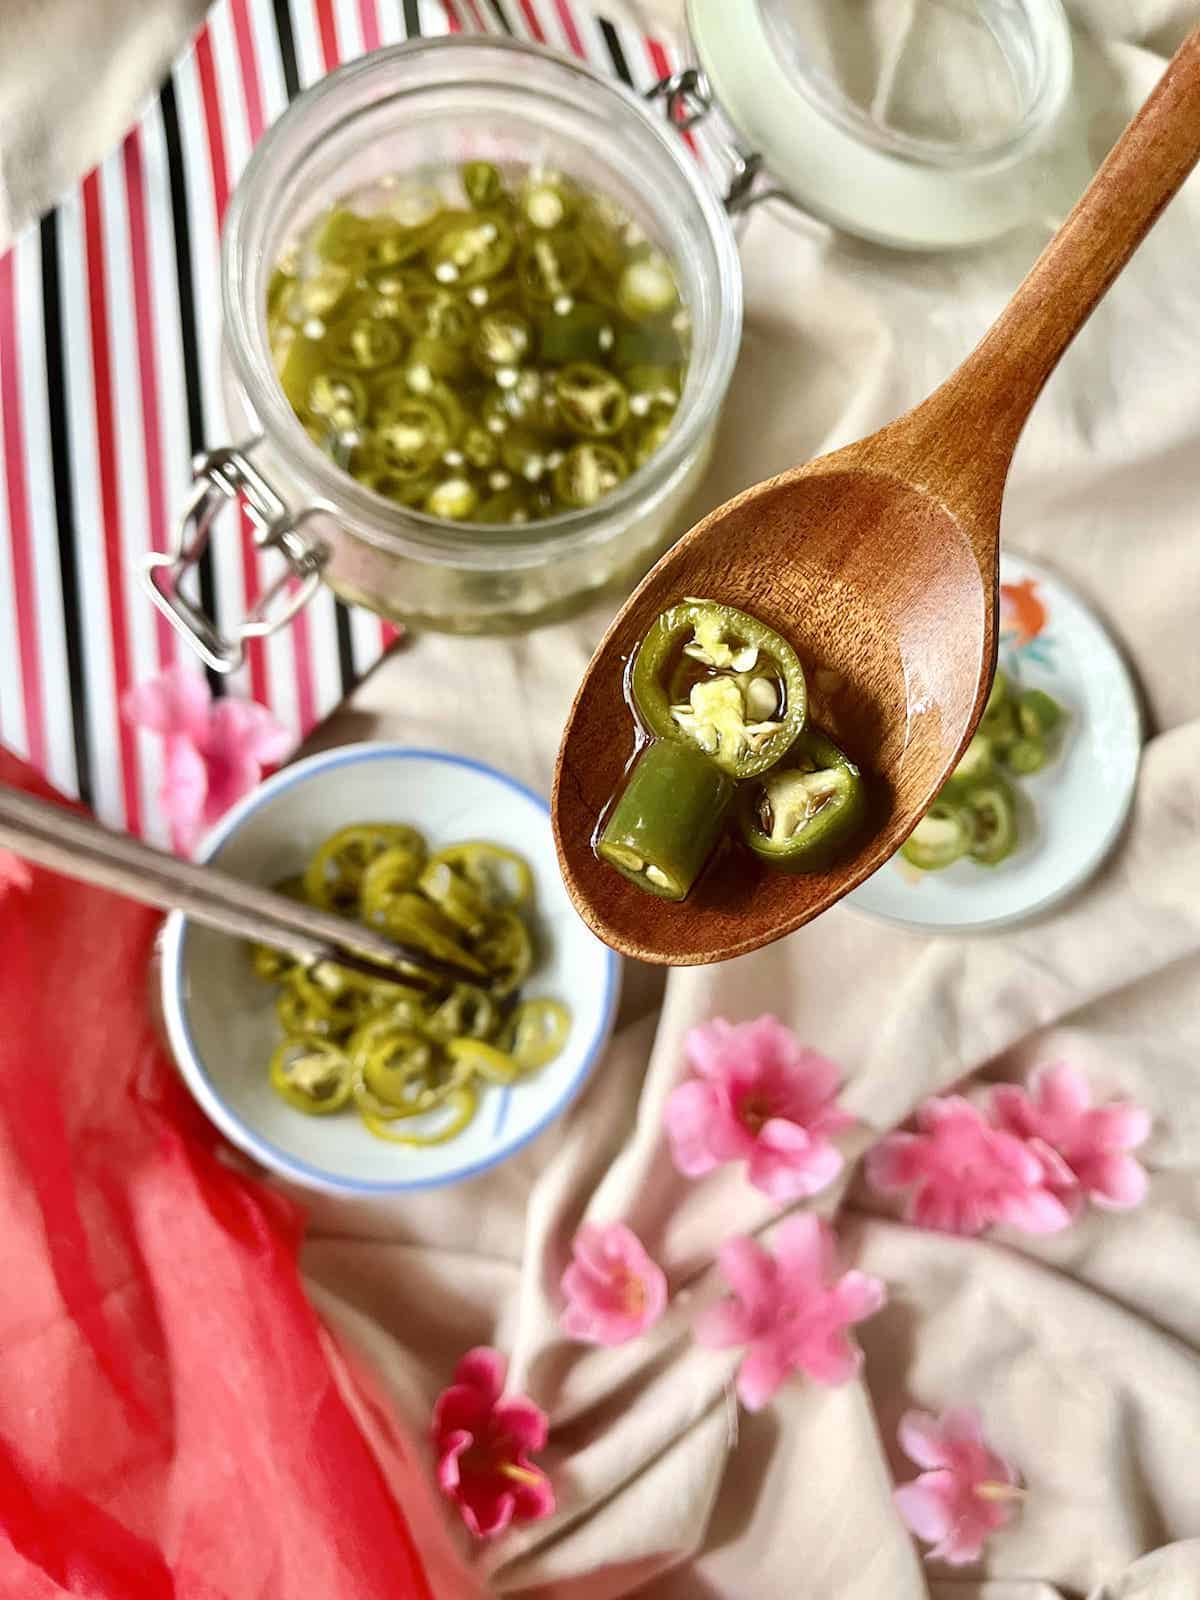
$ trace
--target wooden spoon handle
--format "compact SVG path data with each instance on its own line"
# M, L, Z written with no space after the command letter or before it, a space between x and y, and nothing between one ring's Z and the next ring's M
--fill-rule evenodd
M1131 122L1064 223L977 349L921 407L897 426L911 442L910 464L932 485L961 488L969 478L990 501L1001 493L1011 454L1033 404L1066 349L1200 157L1200 32L1198 28L1184 41L1148 100Z

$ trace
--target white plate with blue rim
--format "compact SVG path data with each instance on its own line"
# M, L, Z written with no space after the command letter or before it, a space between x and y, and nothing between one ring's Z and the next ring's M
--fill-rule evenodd
M921 872L898 854L842 902L853 909L914 930L954 933L998 928L1036 916L1081 887L1102 864L1121 834L1134 796L1142 743L1141 716L1132 677L1115 643L1095 615L1060 578L1026 558L1005 552L1001 557L999 665L1020 688L1044 689L1066 709L1067 720L1051 761L1036 775L1014 780L1020 801L1020 840L1014 852L994 868L963 859L938 872Z
M506 1159L551 1125L569 1106L604 1051L612 1027L620 982L619 959L590 932L574 912L559 875L546 802L517 781L480 762L435 751L367 743L325 751L283 769L239 803L203 841L196 855L242 878L270 885L300 872L321 843L341 827L358 822L406 822L422 830L433 850L464 840L486 840L518 852L531 864L536 886L534 928L540 961L522 989L523 998L549 997L567 1004L572 1018L567 1046L554 1061L510 1086L488 1085L481 1090L478 1113L462 1132L443 1145L410 1148L378 1140L354 1111L314 1118L289 1106L268 1083L268 1062L281 1037L274 1006L275 991L254 975L244 944L173 913L166 921L162 952L162 999L168 1036L183 1077L203 1110L229 1140L261 1165L296 1184L330 1193L366 1196L427 1189L473 1178Z

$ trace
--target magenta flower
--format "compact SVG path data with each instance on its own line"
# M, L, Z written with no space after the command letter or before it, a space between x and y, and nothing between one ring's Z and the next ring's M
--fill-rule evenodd
M228 697L214 702L205 678L178 665L128 691L121 707L128 722L164 736L166 761L160 799L171 826L175 850L190 854L203 831L260 782L264 768L278 763L289 750L293 737L259 703Z
M32 886L32 871L30 865L21 857L6 848L0 848L0 901L9 891L18 892L27 892Z
M668 1298L666 1277L661 1267L649 1256L637 1236L623 1223L615 1222L608 1225L584 1224L573 1241L573 1261L562 1276L562 1289L567 1301L561 1320L562 1329L574 1338L609 1346L620 1345L650 1328L661 1316Z
M1144 1109L1124 1101L1093 1108L1087 1080L1078 1069L1063 1063L1038 1068L1030 1078L1029 1093L1015 1085L998 1085L991 1094L991 1109L996 1125L1026 1142L1042 1161L1045 1185L1075 1217L1089 1197L1100 1208L1123 1209L1138 1205L1145 1197L1148 1181L1145 1170L1129 1152L1145 1141L1150 1129L1150 1116Z
M967 1235L978 1234L992 1223L1003 1222L1032 1233L1049 1233L1067 1226L1071 1215L1046 1185L1043 1163L1035 1152L1012 1134L992 1127L968 1101L956 1096L927 1099L916 1111L917 1133L897 1132L884 1138L866 1154L866 1176L874 1188L885 1193L908 1191L904 1216L918 1226Z
M978 1559L987 1536L1009 1522L1023 1493L1015 1469L988 1448L983 1439L979 1414L973 1409L946 1410L940 1421L927 1413L910 1410L901 1420L897 1434L902 1449L914 1463L925 1469L917 1479L894 1490L893 1499L902 1520L917 1537L934 1545L927 1557L960 1566Z
M685 1047L697 1076L674 1089L666 1104L664 1123L676 1167L687 1176L700 1176L728 1161L746 1160L750 1183L780 1203L807 1197L826 1187L842 1170L843 1158L830 1137L855 1121L835 1103L841 1077L835 1064L799 1043L791 1031L775 1018L766 1014L755 1021L734 1025L720 1018L689 1030Z
M750 1410L760 1410L794 1370L802 1371L819 1384L841 1385L857 1374L863 1355L845 1330L877 1312L887 1299L883 1282L856 1270L838 1276L833 1230L817 1216L805 1213L788 1218L776 1229L773 1255L749 1237L733 1237L719 1250L719 1266L734 1294L699 1314L694 1331L698 1342L711 1348L748 1347L738 1372L737 1387L740 1400Z
M439 1395L433 1411L432 1435L437 1457L437 1479L444 1493L455 1502L469 1531L481 1538L498 1534L512 1523L535 1521L550 1515L555 1509L555 1495L546 1474L530 1461L528 1452L543 1449L549 1433L546 1415L524 1396L501 1397L507 1369L505 1358L491 1347L478 1347L465 1353L454 1370L454 1383Z

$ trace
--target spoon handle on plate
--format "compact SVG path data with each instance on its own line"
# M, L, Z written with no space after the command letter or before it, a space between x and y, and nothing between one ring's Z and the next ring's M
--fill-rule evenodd
M295 901L261 885L243 881L213 867L182 860L108 828L80 814L0 784L0 845L45 868L165 910L179 909L201 923L234 936L280 949L307 965L334 962L378 979L426 982L465 976L456 968L341 917Z
M1030 410L1064 352L1200 158L1200 28L1185 39L1150 96L1110 152L1083 195L978 347L935 393L904 421L910 469L915 466L931 485L959 489L968 481L983 493L984 527L997 508L1007 465Z

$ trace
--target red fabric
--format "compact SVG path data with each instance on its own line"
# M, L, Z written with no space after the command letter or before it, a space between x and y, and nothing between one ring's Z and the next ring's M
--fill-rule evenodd
M303 1217L289 1202L222 1163L218 1141L173 1072L151 1020L149 962L158 919L153 912L39 871L31 892L0 900L0 1598L18 1600L432 1600L406 1522L336 1384L296 1267ZM49 794L28 769L0 750L0 781Z

